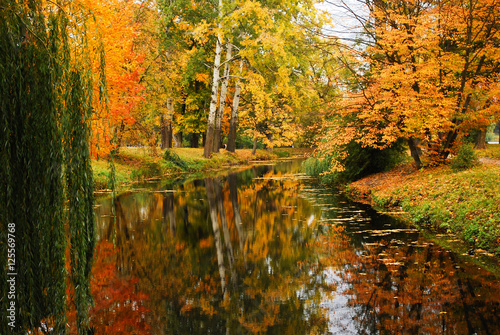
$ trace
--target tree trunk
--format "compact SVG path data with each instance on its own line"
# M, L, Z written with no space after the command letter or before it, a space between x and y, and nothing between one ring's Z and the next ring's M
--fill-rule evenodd
M161 128L160 132L161 136L161 149L171 148L172 146L172 122L167 118L165 118L164 113L160 115Z
M220 148L221 142L221 128L222 120L224 116L225 102L227 94L227 89L229 80L230 70L230 60L232 56L232 44L228 42L226 54L226 59L224 67L224 80L223 78L221 89L219 101L219 106L218 110L216 114L215 127L213 148L214 152L218 152Z
M121 143L125 126L124 122L122 121L119 127L117 127L115 131L117 135L116 138L117 138L116 145L115 153L116 155L119 151L120 146L121 148Z
M173 136L173 129L172 124L173 123L169 122L166 127L166 144L165 148L172 148Z
M455 125L455 129L449 131L445 141L442 147L441 156L445 159L447 158L450 152L450 150L454 143L458 135L458 131L457 128L462 122L460 119L456 118L452 121ZM464 114L467 110L469 106L472 96L470 93L466 98L464 103L463 106L458 109L461 113L462 114Z
M408 141L409 146L412 158L414 159L416 166L417 170L421 168L422 167L422 163L420 159L420 156L419 152L418 147L414 138L409 138Z
M235 152L236 146L236 139L237 123L239 104L240 97L241 87L240 79L238 78L236 83L234 96L233 97L233 103L230 124L228 137L227 150L231 152ZM240 62L239 72L240 77L243 69L243 58Z
M173 109L173 100L169 98L167 101L167 111L166 116L163 114L160 115L161 119L161 149L172 148L172 143Z
M167 148L167 143L166 145L167 139L167 132L166 127L167 127L165 118L163 113L161 114L160 115L160 129L161 145L161 149L163 149Z
M257 136L255 136L254 139L253 144L252 155L255 155L257 148Z
M183 139L182 132L178 132L180 133L174 133L173 136L173 140L176 148L182 148L182 143Z
M268 152L273 153L273 146L274 148L273 139L273 134L271 133L266 135L269 142L269 144L267 144L267 148L266 148Z
M219 71L222 45L221 44L221 34L218 32L216 44L216 49L214 62L213 69L213 78L211 94L211 99L207 124L206 141L204 149L204 157L209 158L213 151L214 140L215 126L215 121L217 106L218 89L219 79ZM219 17L222 17L222 0L219 0L219 6L218 4L219 13Z
M486 129L480 129L477 134L475 144L475 149L486 149Z
M191 142L191 148L198 148L199 146L199 133L192 133Z

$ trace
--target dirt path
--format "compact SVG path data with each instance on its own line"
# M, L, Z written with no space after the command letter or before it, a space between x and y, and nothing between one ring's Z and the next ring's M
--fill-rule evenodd
M479 161L484 164L491 164L500 165L500 159L496 159L484 157L479 157Z

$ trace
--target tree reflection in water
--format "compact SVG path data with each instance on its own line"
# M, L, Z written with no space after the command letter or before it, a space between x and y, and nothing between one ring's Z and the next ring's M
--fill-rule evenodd
M307 219L319 215L319 209L313 207L299 196L300 184L295 178L285 178L270 167L261 168L268 171L259 179L255 179L252 169L240 175L231 175L226 178L205 178L203 182L187 183L162 192L121 195L116 206L117 223L116 228L116 265L121 275L138 278L134 288L148 297L147 301L135 302L139 305L148 305L149 311L145 316L151 327L148 331L152 333L193 334L233 334L256 333L299 334L322 333L326 332L327 322L319 308L310 308L319 305L321 298L320 289L325 282L315 249L315 223L307 224ZM100 224L103 240L111 239L110 228L111 218L101 215ZM109 205L104 202L98 210L101 214L109 212Z
M452 254L428 243L416 234L405 233L403 229L369 235L359 233L368 223L356 224L372 216L357 209L354 214L345 209L342 198L329 191L311 191L308 200L304 193L304 183L295 176L289 177L269 165L227 176L161 186L160 191L121 195L116 204L116 231L113 230L110 202L103 200L97 209L100 246L94 276L102 279L93 289L100 294L92 321L102 328L105 322L107 333L121 333L116 329L126 329L128 333L145 334L246 334L257 333L280 334L324 334L328 332L342 334L440 334L499 333L499 283L475 268L470 270ZM350 299L339 309L330 307L342 297ZM128 289L120 291L107 289L118 283ZM377 228L375 221L368 224L371 229L385 229L382 223ZM109 252L110 243L115 240L115 252ZM127 316L128 322L117 316L117 311Z
M404 245L399 240L383 240L379 243L367 246L364 254L350 258L348 267L343 273L343 279L351 285L348 293L351 297L351 305L356 307L357 334L372 334L378 332L382 334L498 334L500 323L500 289L498 281L493 278L487 283L481 283L483 277L489 276L485 271L473 266L464 269L466 264L459 265L456 254L447 252L436 246L423 240L419 240Z

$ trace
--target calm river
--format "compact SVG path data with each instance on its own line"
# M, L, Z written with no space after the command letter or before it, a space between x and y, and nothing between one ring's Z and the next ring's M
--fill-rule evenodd
M500 283L498 278L467 261L464 257L442 249L412 229L363 205L351 202L332 190L319 187L300 173L300 161L287 161L272 166L260 165L235 174L191 181L156 182L143 191L124 194L116 198L114 210L110 198L97 200L98 232L97 257L92 285L95 305L90 319L99 334L452 334L500 334Z

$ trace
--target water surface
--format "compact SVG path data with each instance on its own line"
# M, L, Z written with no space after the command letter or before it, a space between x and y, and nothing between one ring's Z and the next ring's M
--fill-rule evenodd
M272 165L264 165L226 176L189 181L160 182L141 192L133 192L119 196L114 203L104 198L98 201L98 246L93 285L95 305L91 322L98 327L98 333L177 334L500 334L500 286L497 278L458 255L444 250L426 239L418 232L389 217L377 213L366 206L350 202L333 190L319 187L299 172L300 161L290 161Z

